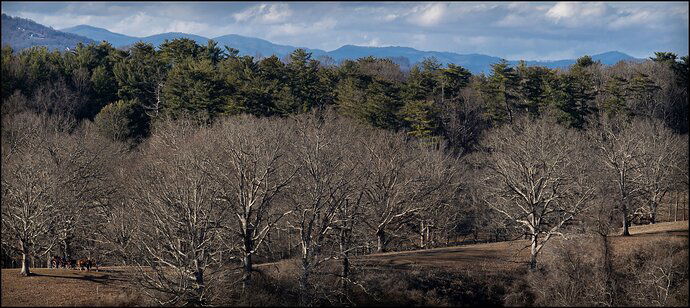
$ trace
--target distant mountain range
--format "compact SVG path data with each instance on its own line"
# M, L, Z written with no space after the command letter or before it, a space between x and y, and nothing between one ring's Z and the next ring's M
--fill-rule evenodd
M37 45L46 46L50 49L64 50L67 48L72 48L80 42L86 44L96 42L89 38L75 34L60 31L41 25L30 20L17 17L12 17L2 13L1 21L2 25L1 30L1 41L2 45L9 44L13 49L18 50Z
M391 59L405 70L428 57L435 57L444 65L451 63L465 67L474 73L489 72L491 64L499 62L502 58L480 54L461 54L450 52L423 51L408 47L393 46L389 47L370 47L350 45L346 45L332 51L275 44L266 40L233 34L211 38L221 46L227 45L240 51L240 55L285 57L297 48L303 48L312 53L313 58L318 59L326 56L332 58L337 63L346 59L355 59L368 56ZM43 45L63 50L68 47L74 47L79 40L84 43L106 41L116 47L126 47L136 42L141 41L158 46L167 39L188 38L205 45L210 38L191 34L175 32L165 33L144 37L135 37L112 32L106 29L85 25L81 25L64 29L57 31L26 19L14 18L2 14L2 43L6 44L6 31L9 38L7 42L17 50L34 45ZM600 54L592 55L593 59L607 65L612 65L621 61L644 61L620 52L613 51ZM538 65L553 68L564 68L576 63L574 59L548 61L525 61L527 65ZM6 18L13 22L20 20L23 24L32 23L31 28L27 25L20 27L13 24L6 24ZM43 35L42 40L30 35L35 32ZM48 45L52 38L64 44L56 44ZM520 61L510 60L509 64L514 65ZM27 33L27 28L44 30L36 30Z

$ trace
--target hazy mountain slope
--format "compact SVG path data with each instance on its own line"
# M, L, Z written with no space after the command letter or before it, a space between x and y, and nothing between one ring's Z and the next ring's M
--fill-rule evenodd
M279 57L283 57L293 52L297 47L293 46L276 44L269 41L257 38L243 36L234 34L231 34L213 38L213 40L218 42L220 47L226 45L233 48L239 49L241 55L248 55L253 56L260 55L264 57L275 55ZM317 57L327 53L325 50L304 48L309 52L311 52L313 57Z
M59 30L61 31L71 33L83 36L94 40L98 42L105 40L114 46L122 46L129 45L141 39L140 38L112 32L106 29L91 26L87 25L79 25L72 27Z
M423 51L408 47L395 46L385 47L372 47L349 45L345 45L332 51L305 48L316 59L326 56L334 59L336 63L346 59L354 60L363 57L371 56L391 59L405 69L429 57L435 57L443 66L452 63L465 67L474 73L489 73L491 69L491 64L499 62L502 58L480 54L460 54L452 52ZM96 41L107 40L116 47L128 46L137 41L143 41L158 46L166 39L171 40L177 38L189 38L204 46L209 39L198 35L175 32L165 33L139 38L111 32L105 29L84 25L63 29L63 31L69 32L85 36ZM213 38L221 48L225 45L239 50L241 55L259 56L266 57L273 55L283 58L299 47L277 44L263 39L232 34ZM593 59L607 65L612 65L620 61L642 61L621 52L613 51L591 56ZM541 61L525 61L527 65L538 65L553 68L565 68L575 63L576 59L565 59L563 60ZM516 65L519 60L509 60L509 64Z
M202 45L206 45L209 39L205 37L197 35L177 32L169 32L167 33L158 34L136 39L148 43L150 43L157 47L161 44L166 40L171 40L179 38L186 38L194 40L198 44Z
M73 48L80 42L86 44L94 42L92 39L74 34L63 32L41 25L30 20L17 17L12 17L2 13L1 41L2 45L8 44L16 51L29 47L36 46L45 46L51 50L55 49L60 50L64 50L68 48Z

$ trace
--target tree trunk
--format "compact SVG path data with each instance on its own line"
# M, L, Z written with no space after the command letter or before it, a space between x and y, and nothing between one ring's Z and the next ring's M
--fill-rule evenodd
M309 258L306 256L302 256L302 272L299 279L300 293L300 306L307 306L309 299L309 282L308 282L310 270Z
M69 243L66 237L62 240L63 248L63 258L70 259L71 259L71 248Z
M675 210L674 217L674 221L678 221L678 216L679 202L679 198L677 193L676 197Z
M651 224L655 224L657 219L657 213L662 200L663 200L663 194L660 199L659 197L660 194L655 194L651 201L651 211L652 209L651 218Z
M186 300L188 305L195 306L203 306L206 304L203 298L204 291L205 287L203 274L203 270L199 265L199 260L194 260L194 271L190 277L194 290L192 293L188 294L188 298Z
M386 235L384 230L383 229L379 229L376 234L377 236L377 252L382 253L380 252L385 252L385 237Z
M630 236L629 229L629 223L630 223L628 219L628 211L627 204L624 204L623 207L623 231L622 235L625 236Z
M623 217L623 231L622 235L625 236L630 236L629 229L629 222L627 218L627 214L624 214Z
M27 276L31 275L30 268L30 257L28 252L23 252L22 255L22 265L20 274L23 276Z
M424 222L422 219L420 222L420 248L424 249L425 247L425 235Z
M532 272L536 269L537 259L537 243L538 235L536 234L532 234L531 236L531 240L529 268Z
M340 250L342 254L343 260L342 258L341 271L341 289L343 295L347 294L347 280L349 277L350 266L349 259L349 240L348 236L349 230L345 226L340 229Z
M345 253L342 261L342 265L341 278L342 276L341 283L341 287L344 293L346 293L345 292L347 288L347 279L349 278L350 266L349 258L348 253Z
M244 241L245 247L245 255L243 261L243 269L244 273L243 282L243 288L247 288L250 284L251 280L251 274L253 270L252 258L253 250L253 241L251 238L251 233L247 231L247 235Z
M244 270L243 277L243 285L245 288L249 286L251 278L252 269L252 256L250 253L246 253L243 260L243 272Z

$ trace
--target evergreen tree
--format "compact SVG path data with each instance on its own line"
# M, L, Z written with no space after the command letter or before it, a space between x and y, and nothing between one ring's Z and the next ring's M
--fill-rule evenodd
M516 108L523 110L531 115L535 116L539 115L544 107L548 104L547 99L547 90L549 83L556 77L553 71L545 67L533 66L528 67L522 61L516 71L518 78L518 103L516 104Z
M657 108L660 106L655 100L656 95L661 88L655 84L653 80L648 75L641 73L637 73L628 81L627 88L629 105L633 106L634 110L630 111L636 115L640 115L652 118L658 116Z
M626 101L627 93L626 85L628 80L620 76L615 76L606 83L604 90L606 97L603 105L605 113L610 117L621 115L627 117L632 116L633 113L628 106Z
M173 67L177 64L182 62L189 58L193 59L197 59L202 56L207 55L203 47L198 45L195 41L187 38L178 38L171 41L166 39L159 47L160 60L169 67ZM215 51L212 50L208 50L211 54Z
M114 76L118 86L117 96L122 100L134 100L138 101L149 115L154 117L159 113L163 103L162 92L167 72L165 66L159 59L153 46L149 44L141 42L137 42L114 64Z
M176 64L169 73L163 91L164 111L173 116L177 116L183 113L188 113L195 114L211 119L221 112L225 104L227 92L227 88L220 75L214 68L210 60L204 59L205 60L196 61L190 58L184 60Z
M453 100L459 95L460 91L468 85L470 80L471 74L468 70L460 66L450 63L447 68L441 70L440 80L441 86L441 96L443 100Z
M220 61L224 60L227 56L224 50L220 49L217 45L218 43L213 40L208 40L207 45L203 47L201 53L203 56L203 58L210 60L213 65L217 65Z
M320 79L318 74L319 68L319 62L311 59L311 54L302 49L297 49L289 55L289 62L287 66L291 92L292 95L285 100L281 101L280 107L281 113L285 114L309 111L313 106L321 106L325 103L321 91Z
M422 139L427 139L439 135L440 124L439 111L435 104L431 101L427 100L418 100L420 101L407 102L401 109L400 113L405 126L408 128L408 135Z
M510 67L505 59L497 63L492 65L492 72L482 87L481 86L486 106L487 117L495 123L513 122L514 115L516 107L516 101L518 97L517 89L519 80L514 68Z

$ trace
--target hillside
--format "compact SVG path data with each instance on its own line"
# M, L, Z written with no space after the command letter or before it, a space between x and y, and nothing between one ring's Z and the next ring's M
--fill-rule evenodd
M91 26L87 25L80 25L60 30L64 32L71 33L90 38L95 38L93 39L100 42L104 40L110 42L114 46L124 46L132 44L141 39L140 38L112 32L105 29Z
M86 44L95 42L94 40L80 35L55 30L49 27L44 26L27 19L16 17L12 17L2 13L2 45L10 45L15 51L34 46L45 46L49 49L65 50L69 48L73 48L80 42Z

